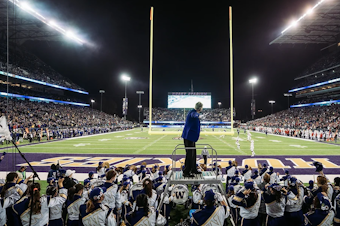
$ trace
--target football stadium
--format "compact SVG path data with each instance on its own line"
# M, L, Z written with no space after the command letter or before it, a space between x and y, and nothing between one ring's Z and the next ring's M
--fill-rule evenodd
M100 20L82 18L95 3L85 2L82 9L77 3L61 3L33 1L5 0L0 3L1 32L0 41L0 169L0 226L19 226L128 225L144 226L165 225L248 226L319 225L340 225L340 49L340 2L329 0L310 1L307 6L299 3L300 10L289 25L277 32L282 23L268 26L267 32L275 35L263 48L293 58L302 56L301 62L284 59L271 67L281 64L282 73L290 73L283 79L277 78L277 86L257 91L257 86L263 81L257 76L241 77L239 62L239 32L244 23L232 21L242 7L238 4L225 7L224 24L211 28L222 36L228 67L223 69L222 76L195 76L195 91L192 78L183 74L169 80L165 71L177 72L161 62L159 53L165 53L166 40L160 41L162 32L166 32L162 26L180 23L162 18L162 10L173 5L160 4L153 6L139 3L129 9L129 5L103 2L94 14L106 15L115 6L111 16L115 21L116 50L130 61L143 60L143 65L132 64L148 76L133 77L118 70L114 85L101 73L109 66L126 64L119 57L113 58L115 62L101 60L100 55L107 59L107 49L98 51L101 41L112 38L107 30L100 37L87 35L80 29L74 29L76 22L99 28L97 23L110 19L104 17ZM146 43L141 49L145 52L140 59L132 56L140 42L130 43L131 34ZM178 55L178 47L173 46L176 59L171 67L180 68L191 60L180 62L190 50L183 50L183 58ZM128 25L116 18L131 15L143 10L142 17L128 18ZM246 82L250 94L244 102L240 94ZM206 42L201 39L189 55L202 54L195 51ZM208 68L227 63L213 59ZM271 5L273 11L284 12L284 3L279 3L278 9ZM197 35L197 30L189 28L188 33ZM127 29L133 23L137 31ZM197 6L198 12L207 10ZM186 86L191 79L191 88Z

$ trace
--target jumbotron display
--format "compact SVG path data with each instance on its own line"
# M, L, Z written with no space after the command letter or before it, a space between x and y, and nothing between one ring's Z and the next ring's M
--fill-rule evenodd
M211 108L211 93L207 92L169 92L168 95L168 108L194 108L196 102L203 102L203 108Z

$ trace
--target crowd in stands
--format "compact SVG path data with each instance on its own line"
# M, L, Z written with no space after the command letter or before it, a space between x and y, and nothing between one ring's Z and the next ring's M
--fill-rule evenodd
M71 105L67 105L51 103L15 99L9 99L7 119L10 129L17 138L22 137L30 140L35 139L41 140L42 136L46 136L48 138L65 138L84 135L114 131L120 129L130 128L133 126L132 122L123 119L116 116L110 115L88 107L82 107ZM3 114L7 111L7 99L0 96L0 110Z
M340 104L333 104L328 106L316 106L297 108L292 108L251 121L246 124L246 127L251 130L278 134L318 140L324 140L328 139L335 140L340 136Z
M187 114L189 110L185 109L180 109L158 108L153 108L152 111L152 121L185 121L186 114ZM213 109L204 109L204 107L200 117L202 121L216 121L229 122L230 120L230 109L221 108ZM144 115L146 116L146 120L149 120L149 108L145 108L144 111Z
M40 90L26 88L22 87L14 86L9 86L9 88L8 92L13 94L26 95L24 96L42 97L57 100L65 101L69 101L81 103L85 102L81 99L73 96L68 95L67 97L63 95L54 94L50 92L49 93L50 89L46 89ZM0 92L7 92L7 87L0 79Z
M41 60L36 56L26 51L21 47L10 44L10 49L10 59L9 57L10 63L9 72L13 74L33 79L66 87L80 90L84 90L83 89L71 81L54 70L48 65ZM7 57L7 52L6 43L0 42L0 71L6 71Z
M302 76L311 74L317 72L322 71L324 71L307 77L300 80L298 80L298 85L297 83L296 87L301 87L314 84L320 82L327 81L335 78L339 78L340 74L339 67L334 68L335 66L340 65L340 52L338 51L339 52L334 52L330 54L323 57L316 62L305 70L299 77Z
M286 170L284 175L280 176L273 167L259 164L258 169L253 169L247 166L238 167L236 161L229 161L229 165L224 170L217 164L219 176L226 184L226 193L219 185L199 185L189 187L185 185L171 185L166 190L166 184L172 174L171 166L165 166L163 172L157 163L149 169L147 164L143 162L140 166L128 165L121 167L116 167L108 162L99 162L95 172L91 171L83 182L79 182L74 170L60 168L59 164L52 164L47 177L48 184L46 191L42 190L39 182L32 182L32 176L26 176L25 168L7 174L6 179L1 181L0 194L0 225L29 225L30 217L34 225L70 226L75 225L105 225L109 226L122 225L140 226L145 225L212 225L216 226L231 225L268 226L305 225L309 226L316 225L326 226L339 225L340 213L340 178L336 177L333 184L323 172L323 165L319 162L313 162L318 175L315 182L311 180L306 186L297 178ZM170 214L176 207L181 205L185 207L181 209L181 214L185 215L185 211L190 213L180 222L170 222ZM198 166L198 171L203 171L207 168L203 164ZM192 195L188 194L191 188ZM7 160L2 158L3 162Z

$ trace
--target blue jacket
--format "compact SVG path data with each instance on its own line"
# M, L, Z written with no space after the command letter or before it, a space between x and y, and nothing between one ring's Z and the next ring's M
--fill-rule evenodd
M188 114L186 120L185 126L183 130L182 137L184 139L191 140L189 141L195 142L198 140L200 132L200 126L199 113L197 113L195 109L192 109Z

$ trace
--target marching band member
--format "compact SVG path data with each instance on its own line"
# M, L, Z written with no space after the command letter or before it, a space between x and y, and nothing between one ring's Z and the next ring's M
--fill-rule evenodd
M17 173L15 172L11 172L7 174L6 179L6 183L1 187L0 188L0 196L3 200L9 197L12 197L14 202L18 201L23 194L24 194L27 189L27 181L34 177L33 176L32 174L29 178L26 178L24 182L19 184L17 184L17 182L19 178ZM14 225L18 220L11 217L8 217L7 221L7 225ZM14 215L12 208L6 208L5 215L10 216ZM2 217L0 220L3 220ZM6 216L4 219L6 220Z
M155 164L151 171L151 178L155 179L156 178L158 177L159 169L159 165L157 164Z
M198 210L193 213L191 221L193 226L206 225L208 225L223 226L224 224L225 219L229 216L229 209L221 194L220 193L216 193L217 199L221 204L221 206L217 207L215 205L215 194L212 190L208 190L210 191L205 192L204 200L205 206L202 210Z
M168 226L168 222L170 217L170 212L172 208L172 202L174 198L175 194L171 195L170 196L172 188L171 185L168 189L168 193L163 192L160 197L160 199L163 199L163 205L161 209L161 211L166 220L166 222L165 226ZM164 191L166 186L166 185L164 185L163 188ZM164 195L164 200L163 198Z
M14 187L16 187L16 185L9 187L11 183L7 183L9 182L16 181L14 172L7 174L6 180L6 184L2 187L0 187L0 192L1 190L0 197L0 225L2 226L6 225L7 220L6 211L8 207L10 211L11 209L10 207L14 205L20 198L22 194L26 192L27 186L25 183L22 183L15 189L8 190L7 187L9 188ZM11 174L11 176L7 175ZM1 191L4 190L4 192ZM10 191L13 190L13 192ZM13 179L11 178L14 177Z
M257 226L259 225L258 220L257 218L260 206L261 200L261 196L260 191L256 191L255 187L253 182L246 182L245 185L245 189L243 189L239 192L234 197L232 201L233 204L238 206L240 209L241 222L242 226Z
M109 170L106 174L106 181L103 185L106 189L105 197L103 201L103 203L109 207L109 208L114 209L116 206L118 210L119 209L121 208L121 203L119 203L119 193L117 192L118 188L118 187L114 182L116 179L116 172L113 170Z
M250 167L247 165L245 165L245 170L243 170L242 175L244 178L244 182L245 182L249 179L251 179L251 172L252 174L251 169L252 171L251 167Z
M146 194L140 193L136 198L136 210L130 213L125 217L131 226L141 226L145 225L154 226L156 225L156 213L154 209L155 208L150 207L149 204L148 198Z
M286 194L287 194L287 190L280 185L275 183L270 185L268 184L264 186L266 190L263 194L264 199L265 201L267 216L267 226L286 226L286 223L284 215L285 206L286 202L286 198L282 195L281 190Z
M67 198L67 189L63 188L63 182L64 178L60 178L58 181L58 187L54 187L50 186L47 190L46 192L47 198L47 202L49 209L49 226L62 226L65 224L64 223L62 219L62 208Z
M227 176L226 183L226 188L228 188L230 181L231 183L231 178L233 177L235 172L237 168L235 167L237 167L237 163L236 161L232 162L230 159L228 163L230 165L226 167L226 172Z
M90 198L87 203L80 206L80 218L84 226L102 225L109 226L115 226L117 225L116 220L116 216L113 212L113 210L104 204L102 204L103 201L105 197L104 192L105 194L106 188L100 188L98 187L93 189L90 193L89 198Z
M172 168L171 165L167 165L166 167L165 165L165 169L164 174L166 179L169 180L170 176L172 172Z
M240 210L237 205L233 204L233 200L235 195L236 195L234 190L234 186L232 185L228 187L227 192L227 197L226 195L228 205L230 206L230 211L231 217L236 226L237 225L240 220L239 212Z
M12 208L15 214L15 218L20 218L22 226L28 226L30 222L30 217L33 224L31 224L37 226L40 225L48 225L49 221L49 207L53 207L59 204L58 200L50 200L49 204L46 196L40 197L40 183L35 183L31 185L30 184L27 195L18 201ZM32 215L30 214L32 209ZM30 195L33 193L33 196ZM58 197L62 199L64 198Z
M194 191L192 195L193 197L192 209L202 209L204 203L202 191L201 192L202 185L198 185L200 186L196 186Z
M270 170L266 173L270 175L270 182L269 182L270 184L277 183L278 181L278 177L276 173L275 174L273 170L274 170L272 166L268 169Z
M315 210L304 214L305 224L305 226L319 225L320 226L328 226L332 224L334 217L334 213L332 209L331 208L331 204L326 193L325 192L321 192L317 194L317 195L314 199L314 206Z
M285 176L284 176L279 180L282 181L283 181L284 185L284 187L288 187L288 181L290 177L289 172L288 170L285 170Z
M289 188L288 186L289 191L289 195L287 196L287 200L285 208L285 215L286 221L290 223L293 226L299 226L303 225L303 216L302 207L303 203L304 191L303 184L294 177L289 178Z
M103 164L104 164L104 162L100 162L99 161L98 166L96 169L98 176L98 178L102 178L102 175L105 175L106 170Z
M258 174L258 170L255 170L254 173L255 174L251 176L251 178L257 186L258 185L261 183L261 178Z
M85 203L87 201L86 200L83 196L82 198L84 187L84 186L80 184L78 184L68 189L68 197L66 201L66 207L68 215L68 219L67 224L69 226L78 226L79 224L79 207Z
M122 204L121 205L121 210L117 210L119 211L117 212L121 214L121 216L125 217L127 213L129 213L132 209L133 206L132 205L129 200L130 200L129 194L130 184L129 182L124 182L122 186L120 188L118 192L120 194L118 195L119 199L118 203ZM126 219L125 220L126 222Z
M263 168L260 163L259 165L260 175L263 179L264 174L268 171L267 164L263 164Z
M157 208L158 205L157 200L157 195L156 191L152 189L153 185L151 180L147 178L147 179L144 180L143 185L143 190L142 188L141 193L146 194L148 198L149 206L152 207Z

